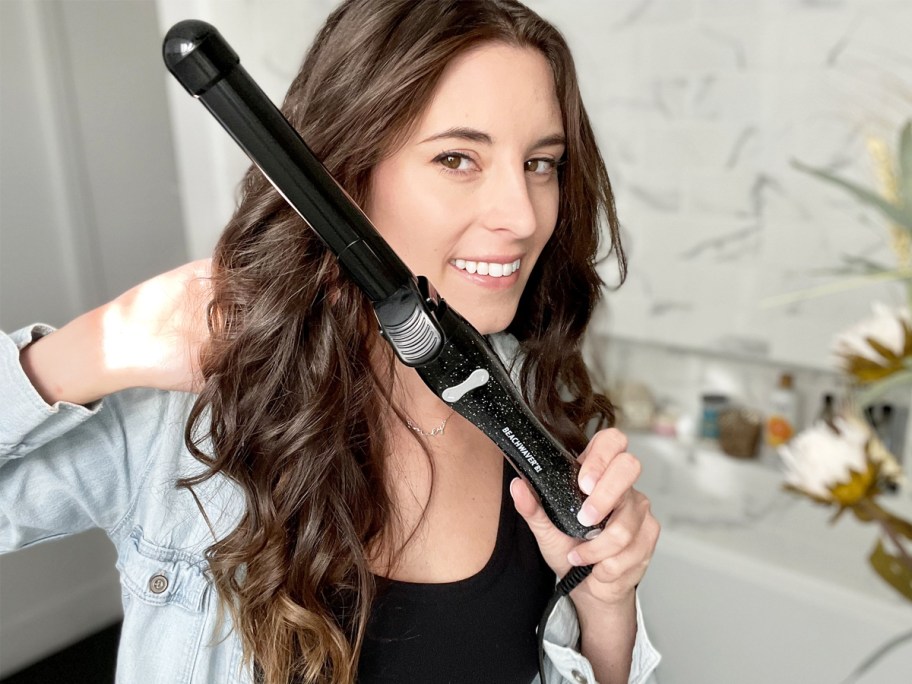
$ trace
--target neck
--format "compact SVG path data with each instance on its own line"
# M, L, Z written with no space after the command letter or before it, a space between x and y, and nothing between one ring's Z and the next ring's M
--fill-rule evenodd
M394 391L394 400L402 411L417 425L424 430L430 430L438 425L452 413L452 409L430 390L415 370L397 362L395 374L396 378L396 387Z
M438 425L452 413L452 409L428 388L415 369L406 366L397 360L392 360L393 370L391 400L396 408L422 429L429 431ZM372 347L372 359L377 369L388 369L393 355L392 350L383 342ZM403 429L408 430L403 422L398 419L391 407L389 411L389 423L392 427L400 423ZM385 370L380 375L385 377Z

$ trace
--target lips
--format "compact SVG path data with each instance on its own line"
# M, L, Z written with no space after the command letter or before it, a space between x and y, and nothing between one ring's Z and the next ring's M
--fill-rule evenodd
M476 274L495 278L508 277L520 269L521 263L521 259L517 259L509 261L489 261L458 259L454 259L449 262L458 269L463 270L471 274Z

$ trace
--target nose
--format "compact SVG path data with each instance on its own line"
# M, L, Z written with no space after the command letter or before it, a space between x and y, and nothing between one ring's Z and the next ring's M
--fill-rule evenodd
M493 231L504 230L512 233L519 238L525 238L533 235L537 227L537 220L535 208L524 168L503 168L488 176L485 208L482 219L486 228Z

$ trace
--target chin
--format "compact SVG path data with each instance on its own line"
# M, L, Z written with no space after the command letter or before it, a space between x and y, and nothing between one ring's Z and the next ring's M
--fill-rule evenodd
M509 326L513 319L513 315L507 316L467 316L463 314L466 318L479 333L483 335L489 335L504 332Z
M451 300L442 294L443 299L451 306L477 330L481 335L489 335L505 331L514 320L518 307L518 301L509 298L504 298L496 302L480 302L476 299L460 298L454 296Z

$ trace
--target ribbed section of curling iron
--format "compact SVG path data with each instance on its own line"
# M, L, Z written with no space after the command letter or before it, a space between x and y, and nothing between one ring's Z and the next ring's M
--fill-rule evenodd
M439 330L435 327L422 310L416 308L408 318L400 324L384 326L384 332L406 362L416 363L427 358L435 353L443 343Z

